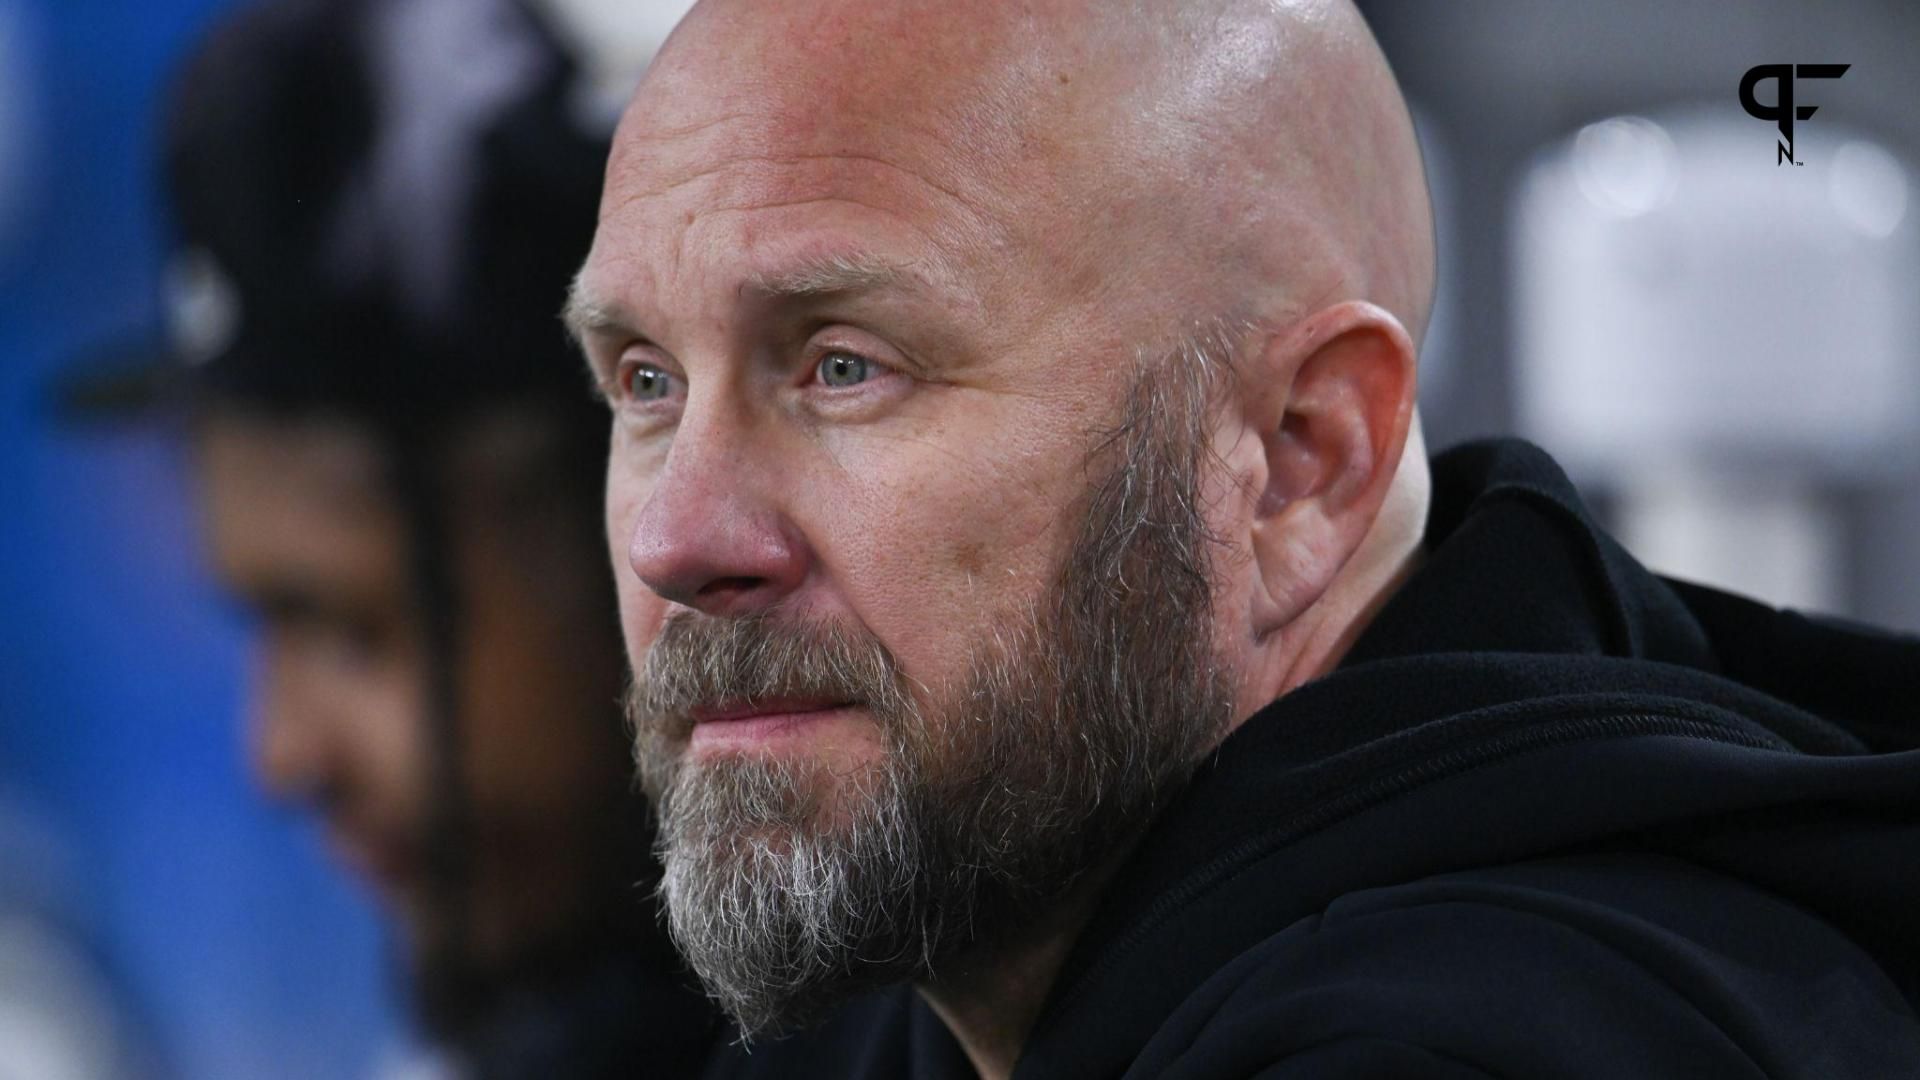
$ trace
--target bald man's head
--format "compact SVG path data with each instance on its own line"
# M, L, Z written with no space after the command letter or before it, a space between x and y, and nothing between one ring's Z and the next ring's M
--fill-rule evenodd
M1431 212L1419 152L1404 100L1365 23L1345 0L1159 0L871 4L813 0L710 0L697 6L666 46L625 118L610 175L638 172L647 187L674 181L654 154L661 144L708 133L738 151L803 154L856 148L880 127L930 181L979 214L943 240L979 258L1019 259L1031 273L1070 284L1076 302L1107 301L1192 320L1227 315L1277 326L1341 298L1376 301L1418 337L1426 322L1435 275Z
M904 3L717 0L697 6L657 58L618 131L595 243L568 314L615 414L607 519L635 688L632 707L640 771L660 810L670 924L696 969L747 1028L783 1025L863 982L927 978L947 960L1055 929L1067 889L1095 879L1233 725L1336 662L1417 548L1426 488L1413 411L1414 336L1425 319L1433 263L1424 181L1404 105L1364 25L1346 5L1195 2Z

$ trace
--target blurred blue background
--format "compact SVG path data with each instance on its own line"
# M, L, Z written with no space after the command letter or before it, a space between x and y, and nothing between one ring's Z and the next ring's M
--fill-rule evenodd
M162 239L152 167L162 82L189 43L225 5L221 0L0 0L0 387L0 612L0 790L39 833L60 836L70 857L34 871L54 880L63 914L99 947L127 1005L145 1015L149 1040L183 1078L361 1076L394 1029L381 940L368 904L326 863L313 830L257 799L244 773L238 717L245 655L242 629L213 604L198 565L177 447L156 429L59 430L47 406L50 375L77 355L157 326Z
M163 78L228 0L0 0L0 600L0 902L30 875L34 902L94 948L111 993L174 1076L211 1079L364 1077L401 1032L384 943L369 904L326 862L312 829L260 802L244 774L239 713L245 666L244 630L217 606L200 569L178 448L158 429L61 429L47 407L50 376L86 352L157 326L163 238L152 169ZM1819 4L1373 0L1363 5L1417 109L1440 209L1442 295L1422 377L1429 444L1518 429L1557 451L1575 448L1555 420L1555 381L1583 346L1539 335L1542 266L1626 267L1574 302L1607 303L1607 325L1647 326L1690 310L1736 321L1766 314L1694 304L1733 287L1716 278L1654 287L1634 277L1644 235L1675 236L1652 201L1629 216L1593 217L1593 206L1547 197L1562 165L1636 183L1652 175L1684 206L1725 203L1714 184L1776 175L1771 131L1734 102L1741 73L1757 63L1852 63L1846 79L1818 87L1819 116L1801 128L1809 181L1853 139L1890 162L1904 211L1920 130L1920 6L1887 0ZM1692 403L1737 428L1731 455L1621 433L1631 452L1573 463L1604 511L1657 566L1905 628L1920 629L1920 474L1906 455L1920 435L1920 408L1883 408L1920 365L1920 335L1876 337L1882 385L1852 388L1861 415L1896 417L1876 441L1850 441L1847 416L1824 420L1843 452L1769 445L1764 406L1744 423L1722 393ZM1620 368L1651 380L1699 364L1711 386L1795 396L1794 379L1834 379L1822 339L1787 340L1770 360L1748 349L1660 351L1656 334L1651 352ZM1669 246L1660 265L1717 266L1779 217L1772 209ZM1915 212L1877 239L1847 238L1850 266L1915 243ZM1886 257L1873 287L1920 299L1909 261ZM1830 254L1838 236L1810 209L1792 243ZM1724 170L1702 130L1754 161ZM1592 127L1622 116L1655 118L1623 127ZM1582 159L1582 144L1616 156ZM1794 279L1763 282L1794 294Z

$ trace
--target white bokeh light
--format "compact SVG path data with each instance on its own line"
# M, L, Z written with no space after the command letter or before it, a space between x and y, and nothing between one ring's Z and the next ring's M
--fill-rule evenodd
M1640 215L1661 207L1672 195L1676 179L1674 142L1663 127L1641 116L1620 116L1591 124L1580 130L1573 143L1572 164L1575 180L1582 193L1598 207L1625 218Z
M1905 218L1908 199L1908 182L1905 168L1892 154L1875 143L1863 140L1852 140L1841 146L1834 156L1828 176L1828 192L1835 208L1848 225L1869 237L1884 238L1891 236Z

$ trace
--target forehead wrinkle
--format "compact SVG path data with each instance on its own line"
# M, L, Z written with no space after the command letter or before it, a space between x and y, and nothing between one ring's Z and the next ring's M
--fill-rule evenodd
M748 270L734 291L739 296L751 291L769 298L802 297L834 293L891 289L926 294L952 288L953 264L945 254L936 250L905 258L851 248L803 256L779 267ZM583 268L571 285L563 316L572 330L625 329L634 322L617 301L597 297L585 284L587 269ZM711 215L783 209L827 203L847 203L898 219L914 233L920 232L913 223L881 207L841 197L820 197L781 202L704 208L689 215L685 225L689 228ZM676 251L676 265L682 256Z
M966 225L960 231L978 234L991 232L991 217L980 203L950 183L940 183L919 172L877 155L862 152L777 154L748 152L706 162L681 176L667 178L665 182L630 190L626 184L608 184L601 211L602 222L616 213L675 192L704 180L718 180L728 173L735 173L733 198L745 201L703 208L694 215L725 210L770 209L813 201L840 200L899 216L897 212L848 193L782 196L778 189L803 186L807 182L790 174L805 167L844 164L875 166L888 173L906 177L911 187L928 190L961 212ZM854 178L841 176L829 179L822 187L833 188L832 180L840 180L843 185Z
M576 331L615 330L646 337L636 312L649 310L639 279L681 276L694 234L714 225L718 218L826 204L856 207L889 220L893 224L877 238L871 227L822 226L819 230L794 233L785 228L763 240L731 241L728 248L761 248L761 256L746 255L744 268L712 267L735 277L730 286L720 285L736 298L791 299L890 290L907 295L962 301L965 307L977 304L977 293L967 286L961 267L976 238L949 225L935 227L896 207L851 193L836 192L793 199L703 206L686 210L667 229L666 251L653 250L654 273L612 277L606 264L615 258L612 250L597 246L575 281L565 312L569 327ZM639 308L627 307L612 297L596 296L585 283L589 276L605 278ZM620 200L602 219L602 235L624 206L646 199L644 195ZM642 259L638 251L628 251L618 259L627 263ZM658 238L660 227L646 228ZM878 239L880 247L865 246Z
M858 251L847 251L808 256L787 267L752 272L741 286L742 292L751 292L770 299L813 297L845 293L895 291L926 295L938 291L921 267L928 263L938 264L943 261L934 256L923 260L899 261L877 253Z
M820 261L794 268L806 273L770 270L750 273L735 285L736 297L752 290L771 298L817 296L830 292L879 291L883 285L910 294L977 297L976 291L959 287L966 279L960 271L973 254L1003 245L1006 229L957 191L929 181L909 170L873 156L799 155L779 159L736 157L676 181L667 188L624 192L609 184L602 209L601 232L612 229L628 237L667 231L665 247L654 256L665 263L655 270L677 278L693 254L694 235L723 217L836 203L883 216L907 247L896 255L875 254L872 261L887 260L889 266L833 267ZM782 172L847 161L907 177L912 191L928 192L956 213L921 214L898 195L846 176L824 180L777 175L748 176L731 185L730 198L703 199L657 224L644 224L661 213L647 205L702 178L717 180L722 172L767 165ZM872 240L869 230L856 225L850 229L822 229L819 242L804 245L819 250L840 233L840 242L852 245Z
M669 144L676 140L693 137L719 125L749 119L754 114L744 110L721 113L712 117L685 123L680 126L649 131L644 128L622 133L623 139L645 146L655 146Z

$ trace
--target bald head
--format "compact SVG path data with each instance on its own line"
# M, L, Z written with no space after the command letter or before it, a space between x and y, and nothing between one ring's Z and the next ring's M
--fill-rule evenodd
M955 257L1017 261L1030 275L1066 285L1064 301L1132 311L1163 326L1222 316L1280 326L1339 299L1369 299L1395 315L1417 339L1426 321L1433 284L1432 222L1418 148L1399 88L1360 16L1343 0L1161 0L874 4L821 1L709 0L696 8L663 50L623 122L610 176L634 173L644 191L686 180L690 172L659 167L662 143L712 140L704 164L733 155L858 155L882 128L891 138L873 164L900 166L925 179L924 197L961 209L940 246Z

